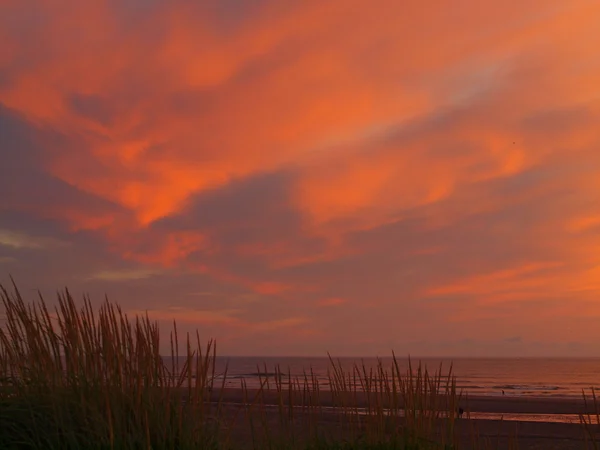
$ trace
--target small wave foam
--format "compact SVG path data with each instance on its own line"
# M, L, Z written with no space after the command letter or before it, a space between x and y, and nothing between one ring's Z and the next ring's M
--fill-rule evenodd
M253 373L249 373L241 374L241 376L252 377L279 377L277 376L287 377L287 374L280 374L276 372L251 372Z
M512 390L525 391L554 391L564 389L558 386L544 385L524 385L512 384L503 385L493 386L494 389Z

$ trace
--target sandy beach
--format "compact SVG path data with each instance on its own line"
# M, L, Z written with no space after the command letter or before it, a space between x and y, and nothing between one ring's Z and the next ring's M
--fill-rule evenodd
M559 397L522 397L500 396L471 396L461 398L459 403L465 411L493 413L520 414L576 414L595 413L593 405L588 403L587 408L583 399ZM222 392L215 388L210 397L216 401L221 397L223 401L236 403L245 401L242 389L226 388ZM368 402L366 394L359 392L345 399L346 405L361 407L366 407ZM333 406L337 403L330 391L319 391L319 403L323 406ZM264 390L262 394L266 403L277 403L279 398L276 390ZM300 404L302 400L302 392L295 392L292 400L294 404ZM252 398L258 393L258 389L247 389L248 398ZM290 397L288 392L284 391L282 397L284 404L288 404Z
M468 412L479 413L520 414L584 414L586 410L583 400L564 398L541 398L489 397L479 396L460 401L466 412L464 418L456 422L461 448L473 448L473 436L477 436L479 448L509 449L511 448L530 449L564 450L594 448L587 445L583 426L579 423L556 423L539 421L535 422L512 420L482 420L465 418ZM242 389L228 389L222 391L214 390L211 395L215 401L220 397L232 410L243 407L244 397ZM320 417L320 426L334 431L337 424L335 413L326 413ZM319 403L325 407L335 406L335 402L330 392L325 391L320 393ZM240 424L233 431L234 441L241 442L251 438ZM263 391L264 404L276 405L278 396L276 391ZM278 419L277 408L273 407L267 414L271 423L276 427ZM356 397L356 407L367 407L367 398L359 393ZM284 392L282 397L284 406L289 404L289 392ZM257 390L248 390L248 398L252 399ZM297 405L301 403L300 398L292 398L293 403ZM597 436L600 427L595 425ZM593 413L592 408L588 407L587 412Z

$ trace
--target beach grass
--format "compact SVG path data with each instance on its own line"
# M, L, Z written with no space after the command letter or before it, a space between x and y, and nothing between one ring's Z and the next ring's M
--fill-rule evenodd
M158 326L146 317L128 318L119 307L107 301L95 313L88 298L84 299L83 306L78 309L69 291L59 294L56 307L51 311L42 297L30 304L25 303L16 287L10 292L1 286L5 322L0 330L0 393L2 429L0 433L0 448L160 448L168 449L217 446L215 431L210 428L208 419L215 404L204 399L212 384L211 369L217 348L211 340L202 348L198 337L194 341L187 335L183 367L178 367L179 358L173 358L173 366L168 368L159 352L160 337ZM179 354L179 341L175 325L171 335L173 355Z
M175 322L170 333L170 355L161 355L161 332L157 324L145 316L128 317L118 305L105 300L96 312L86 296L79 307L67 289L59 293L52 309L40 294L33 302L25 302L14 283L10 290L0 285L1 302L5 319L0 331L0 449L230 449L393 449L412 450L473 448L478 449L496 448L493 442L479 438L476 425L469 418L468 399L458 392L452 366L433 370L409 360L408 369L402 371L395 354L391 367L384 367L381 359L375 368L356 363L350 371L329 355L328 390L323 390L314 372L309 368L300 376L293 376L287 368L256 367L261 387L250 390L241 379L241 402L235 406L224 400L227 372L215 374L216 344L210 339L203 345L199 334L180 336ZM600 422L597 415L582 416L582 425L589 430L590 445L597 445L592 428ZM458 433L459 424L472 430L465 443L464 434ZM463 407L465 418L458 417Z
M582 396L584 400L586 411L594 411L580 415L580 421L584 429L584 434L587 448L592 448L596 450L600 449L600 399L597 397L595 388L592 386L590 394L586 394L585 390L582 390Z

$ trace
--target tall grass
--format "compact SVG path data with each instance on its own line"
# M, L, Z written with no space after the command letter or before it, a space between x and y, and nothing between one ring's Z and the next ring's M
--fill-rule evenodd
M480 442L474 429L469 442L461 443L457 416L459 404L466 408L466 401L457 390L451 365L446 372L441 366L432 371L409 360L408 369L402 371L394 354L392 366L386 368L381 361L373 368L357 363L349 371L331 356L327 389L323 389L311 368L298 377L277 366L271 374L266 367L258 368L260 387L250 390L241 379L241 403L233 405L225 401L227 370L222 374L215 374L216 346L212 339L202 346L198 333L182 338L184 348L180 359L180 339L175 322L170 333L170 355L160 355L161 337L157 324L145 316L128 317L120 307L105 300L96 312L86 297L79 308L67 290L58 294L55 308L50 308L41 295L32 303L25 303L14 283L11 292L0 285L0 295L6 321L0 328L0 449L218 449L241 448L266 449L457 449L460 443L470 448L493 448Z
M592 448L596 450L600 449L600 399L597 398L596 392L594 387L592 387L590 397L582 389L582 394L584 401L586 413L580 415L580 421L584 429L584 435L587 448ZM593 409L593 413L589 412Z
M119 307L105 301L96 315L87 297L79 310L68 290L58 295L57 307L50 311L42 298L32 304L25 304L16 286L10 293L2 286L0 292L6 321L0 331L0 448L74 449L79 448L141 448L168 449L217 447L217 434L207 426L213 403L205 401L208 389L212 387L216 347L211 340L202 348L198 335L194 340L187 335L183 367L178 367L179 358L173 358L174 364L169 370L159 352L159 328L146 317L128 318ZM179 341L175 325L171 335L173 357L179 355Z

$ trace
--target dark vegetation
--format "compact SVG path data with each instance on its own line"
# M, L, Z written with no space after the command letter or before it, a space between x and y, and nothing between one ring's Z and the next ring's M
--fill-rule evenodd
M314 374L310 372L296 378L277 367L274 373L257 368L262 388L251 390L241 383L242 403L233 405L223 400L226 374L215 374L216 345L213 340L202 345L199 335L179 337L175 323L170 334L171 355L166 358L159 353L161 338L158 326L147 317L129 317L116 305L106 300L96 312L87 297L79 308L68 291L59 294L52 310L41 296L34 303L26 303L14 284L10 291L0 286L4 320L0 327L0 449L218 449L241 448L270 449L426 449L493 448L492 443L479 439L474 424L468 442L461 442L457 427L471 422L467 410L462 420L457 416L466 402L457 391L451 366L445 374L440 367L433 375L419 364L401 372L397 363L390 369L357 366L346 372L332 357L329 375L332 405L326 408L320 398L324 395ZM596 414L581 417L591 448L599 448L593 437L600 418L596 407ZM358 396L367 401L359 407ZM597 405L594 391L590 400Z

